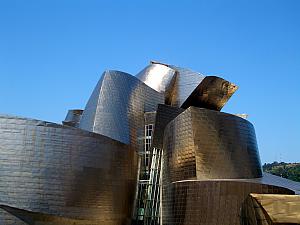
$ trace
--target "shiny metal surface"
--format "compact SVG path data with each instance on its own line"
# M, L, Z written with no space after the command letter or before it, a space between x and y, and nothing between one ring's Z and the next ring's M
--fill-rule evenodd
M164 153L163 157L164 171L164 180L171 182L187 179L195 179L238 178L252 178L261 177L262 173L256 140L255 132L252 124L246 120L233 115L216 111L193 107L190 107L179 115L167 125L164 134Z
M9 116L0 116L0 205L52 216L58 216L70 219L79 219L95 221L99 224L107 224L116 225L129 223L131 215L137 175L137 155L135 150L129 146L101 135L70 127L42 121ZM1 225L5 218L0 218Z
M170 68L174 69L176 72L176 76L174 76L174 78L171 82L166 92L166 104L177 107L180 107L191 94L194 90L201 82L205 77L205 76L197 72L195 72L189 69L177 67L178 66L170 66Z
M278 186L283 187L284 187L293 191L297 194L300 195L300 182L298 182L290 180L277 176L267 173L264 172L262 177L260 178L252 179L251 182L261 183L265 184Z
M191 106L195 106L203 108L212 109L220 111L238 87L236 85L216 76L205 76L197 72L195 72L189 69L164 64L156 62L150 62L152 63L135 76L149 86L157 91L165 94L165 103L169 105L185 108Z
M197 180L185 180L167 184L163 186L163 208L162 213L163 225L240 225L240 209L247 196L251 193L261 193L265 194L269 193L284 194L291 195L295 193L288 189L276 186L242 181L237 179L225 180L212 180L201 181Z
M3 223L6 225L11 224L18 225L22 224L37 225L90 225L100 225L97 221L85 219L75 219L63 217L40 213L23 210L13 207L6 206L0 205L1 210L5 211L8 215L9 214L18 220L19 221L11 223L11 221L8 221L8 223Z
M159 104L157 110L157 112L155 122L155 127L153 135L152 147L160 149L163 149L163 144L164 132L165 128L170 121L171 121L177 116L184 111L184 109L170 106L162 104Z
M62 122L64 126L65 125L74 127L78 127L79 126L79 122L80 122L83 111L84 110L76 109L71 109L73 110L68 110L68 112L64 121Z
M219 77L205 76L191 70L155 62L153 62L135 77L120 71L105 71L96 86L84 110L70 110L62 125L36 120L17 117L0 115L0 224L11 225L129 225L130 223L140 225L192 225L209 224L239 225L240 207L250 193L278 193L287 194L300 193L300 184L262 172L253 124L235 115L219 112L238 87Z
M244 202L241 211L241 225L259 225L290 224L300 224L300 195L290 195L268 194L250 194Z
M164 95L152 89L135 77L127 73L116 71L105 71L94 90L86 106L80 122L80 128L86 130L104 135L121 142L135 146L139 149L143 149L144 123L144 112L156 111L157 104L164 102Z
M193 106L220 111L229 99L234 93L238 88L235 84L229 82L221 78L213 76L206 76L202 81L180 107L184 108L188 108L189 106Z
M165 65L158 63L153 62L136 75L137 78L153 89L161 93L165 92L167 87L169 86L171 81L174 76L176 71L173 69Z

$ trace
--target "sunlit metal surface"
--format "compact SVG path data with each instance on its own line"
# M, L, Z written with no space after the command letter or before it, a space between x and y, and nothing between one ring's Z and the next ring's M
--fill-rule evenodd
M168 182L172 182L187 179L195 179L238 178L254 178L262 176L261 166L259 157L254 128L250 122L239 117L229 114L216 111L193 107L190 107L168 124L165 130L164 145L164 177Z
M166 104L172 105L173 106L180 107L190 95L194 90L201 82L205 77L205 76L199 73L186 68L183 68L175 66L170 66L170 68L174 69L176 72L176 76L174 76L174 78L171 82L166 91Z
M124 143L136 146L140 149L142 149L144 132L144 112L156 111L157 104L164 102L164 95L152 89L135 77L127 73L116 71L105 71L94 90L86 106L80 122L80 128L107 136Z
M163 200L162 219L164 225L240 225L240 209L247 196L251 193L261 193L265 194L269 193L284 194L292 195L294 192L286 188L256 183L242 181L237 179L225 180L218 180L210 179L212 180L198 181L200 180L188 181L185 180L168 184L163 186Z
M70 110L62 125L42 121L11 116L0 116L0 224L11 225L130 225L192 225L207 224L238 225L240 220L239 210L249 193L278 193L287 194L300 193L300 184L268 174L262 174L254 128L250 122L238 116L219 112L236 90L237 86L219 77L205 76L191 70L156 62L152 63L135 77L120 71L105 71L96 86L84 110Z
M157 63L152 63L149 65L135 76L147 85L157 91L162 93L165 92L167 87L169 86L172 79L175 74L176 71L169 67L168 66Z
M229 99L234 93L238 88L235 84L229 82L221 78L213 76L206 76L202 81L180 107L184 108L188 108L189 106L193 106L220 111Z
M136 181L137 165L137 155L135 150L129 146L101 135L66 126L35 120L9 116L0 116L0 204L24 210L69 218L94 220L101 224L124 224L130 220ZM5 218L0 218L0 224L4 224Z
M255 225L260 224L264 225L285 224L293 224L297 225L300 224L300 195L290 195L268 194L250 194L245 201L241 210L241 225Z
M200 224L219 225L240 225L240 209L247 196L251 193L287 194L292 195L300 189L300 184L268 174L262 174L261 167L253 125L246 120L237 116L203 108L190 107L175 117L171 114L167 114L157 111L157 118L162 118L166 121L171 120L160 133L164 134L163 146L162 201L162 225L196 225Z
M157 110L157 112L155 122L155 127L153 136L152 147L160 149L163 149L163 144L164 132L165 128L170 121L171 121L177 116L184 111L184 109L170 106L161 104L159 104Z
M284 187L294 191L296 194L300 195L300 182L298 182L287 179L264 172L262 177L260 178L252 179L251 182L261 183L270 185L274 185Z

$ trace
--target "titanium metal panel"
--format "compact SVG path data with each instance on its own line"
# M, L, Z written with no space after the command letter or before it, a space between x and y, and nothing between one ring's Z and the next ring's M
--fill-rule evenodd
M182 105L181 107L186 109L190 106L194 106L208 109L220 111L226 103L238 88L236 85L216 76L206 76L202 81L195 89Z
M88 102L81 119L79 128L104 135L121 142L135 146L139 145L138 149L141 149L143 145L142 137L144 136L144 112L156 111L157 104L164 102L164 95L156 91L149 87L132 75L123 72L115 71L106 71L102 76Z
M137 77L137 78L153 89L161 93L165 92L175 74L176 71L169 67L165 65L158 63L153 62L135 76Z
M101 135L70 127L42 121L9 116L0 116L0 205L3 205L33 212L75 219L86 219L95 221L100 224L118 225L123 224L128 224L130 220L137 176L137 155L135 150L129 146Z
M12 214L8 212L1 208L0 209L0 224L3 225L26 225L26 223L18 218Z
M189 69L177 67L178 66L171 66L169 67L173 69L176 71L176 75L171 82L167 90L168 95L166 97L166 104L168 104L176 107L180 107L186 100L191 94L194 90L202 81L205 77L205 76L197 72L195 72Z
M251 193L256 193L269 194L267 193L292 195L295 193L288 189L280 187L269 185L240 181L242 180L224 180L190 181L186 180L163 185L162 220L162 224L165 225L240 225L240 209L247 196Z
M274 225L290 224L300 225L300 196L298 195L259 194L250 194L247 198L243 204L241 211L241 225Z
M15 218L18 219L17 223L14 225L19 225L19 220L22 224L37 225L99 225L99 222L91 220L83 219L72 219L63 217L40 213L23 210L16 208L3 205L0 205L0 209L1 208L11 215L14 215ZM4 225L8 225L8 223L4 223Z
M172 182L187 179L196 179L239 178L256 178L262 176L262 172L254 128L252 124L248 121L239 117L229 114L216 111L193 107L190 107L168 124L165 130L164 137L164 144L163 167L164 165L163 179L167 182Z
M69 110L65 119L62 123L63 123L63 125L71 126L74 127L78 127L79 125L80 120L83 112L83 110L77 109L72 109L74 110Z
M262 177L260 178L252 179L251 182L261 183L270 185L274 185L284 187L294 191L296 194L300 195L300 182L298 182L287 179L274 175L267 173L264 172Z
M162 104L159 104L157 110L155 122L155 127L153 135L152 147L161 149L163 148L163 144L164 132L166 125L171 121L177 116L184 111L184 109L170 106Z

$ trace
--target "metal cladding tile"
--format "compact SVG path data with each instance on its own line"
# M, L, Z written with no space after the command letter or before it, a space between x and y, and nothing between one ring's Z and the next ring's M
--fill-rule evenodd
M79 125L80 120L83 112L83 110L77 109L71 109L73 110L69 110L64 121L62 122L64 126L65 125L66 125L74 127L78 127Z
M267 173L264 172L262 177L261 178L251 179L251 182L255 182L260 183L272 185L284 187L294 191L296 194L300 195L300 182L297 182L290 180L274 175Z
M13 215L6 211L2 209L0 209L0 224L3 225L25 225L28 223L26 223Z
M188 110L186 110L180 114L166 126L164 134L163 147L163 170L162 179L163 183L172 182L184 179L196 179L196 157L192 129L192 125L191 112Z
M300 195L290 195L268 194L250 194L244 202L242 206L241 213L241 225L255 225L261 223L268 225L277 224L300 224Z
M163 93L165 92L175 74L176 71L168 66L160 63L153 62L152 61L150 65L149 65L136 75L136 77L150 87L158 92Z
M138 146L138 149L142 148L142 144L139 142L140 138L144 136L144 112L151 112L156 110L158 104L164 102L164 95L154 90L132 75L123 72L115 71L105 71L94 90L85 108L79 127L83 129L104 135L121 142L135 146Z
M181 106L181 107L186 109L190 106L194 106L202 108L210 109L220 111L222 108L238 88L236 85L216 76L206 76L185 101Z
M239 117L229 114L216 111L193 107L190 107L170 122L165 128L163 150L164 148L163 161L164 169L163 178L163 182L172 182L187 179L198 179L237 178L256 178L262 176L260 160L258 152L254 128L250 122Z
M246 182L242 180L229 179L227 180L207 180L203 181L195 180L185 180L164 185L162 188L163 193L162 198L162 224L167 225L240 225L240 208L250 193L261 193L265 194L270 193L277 193L291 195L295 193L288 189L280 187L258 183Z
M0 116L0 190L0 204L24 210L76 219L85 219L105 222L110 220L112 224L120 225L124 223L131 218L131 212L137 177L137 152L129 146L104 136L75 128L42 121L9 116ZM12 134L8 140L7 134ZM8 217L4 216L0 221Z
M168 104L176 107L180 107L186 100L191 94L194 90L201 82L205 77L205 76L197 72L195 72L189 69L177 67L177 66L170 65L169 67L175 70L176 74L168 87L166 91L166 104Z
M164 131L167 124L171 121L177 116L184 111L184 109L170 106L169 105L159 104L156 112L155 127L153 135L153 139L152 146L156 148L162 149L163 147L163 143Z
M1 208L12 215L14 215L16 219L18 218L24 222L19 223L19 221L16 221L15 225L32 224L53 225L100 225L102 221L86 220L82 220L74 219L63 217L56 216L40 213L24 210L19 209L17 208L4 205L0 205L0 209ZM110 221L108 218L105 222L105 223L110 225L114 224L114 221Z

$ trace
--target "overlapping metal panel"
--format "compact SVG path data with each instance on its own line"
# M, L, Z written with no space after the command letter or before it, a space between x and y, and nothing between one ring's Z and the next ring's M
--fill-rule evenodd
M105 71L95 88L82 114L82 110L70 110L64 122L65 126L43 121L0 115L0 224L11 225L37 224L50 225L88 225L126 225L130 223L156 225L162 221L162 225L226 224L239 225L239 209L249 193L273 193L292 194L300 191L300 184L267 174L262 174L254 128L249 121L234 115L218 112L236 90L237 86L219 77L205 76L191 70L155 62L153 62L135 77L120 71Z
M194 90L202 81L205 77L205 76L199 73L186 68L183 68L175 66L170 66L170 68L174 69L177 73L167 90L166 103L176 107L180 107L186 100L191 94Z
M240 209L247 196L251 193L261 193L265 194L269 193L284 194L291 195L295 193L288 189L276 186L242 181L233 179L229 180L212 180L200 181L199 180L189 181L185 180L168 184L163 186L163 195L162 224L167 225L240 225Z
M143 143L141 139L144 135L144 112L156 111L157 104L165 102L163 94L156 91L146 85L134 76L123 72L115 71L105 71L95 88L85 108L79 127L86 130L104 135L124 143L133 145L142 148Z
M268 194L255 194L251 193L243 203L241 211L241 225L278 225L287 224L292 225L292 224L296 225L300 224L300 195L290 195Z
M159 104L157 110L157 112L155 122L155 127L153 135L152 147L158 148L161 149L163 148L163 144L164 132L165 128L170 121L171 121L177 116L184 111L184 109L170 106L169 105Z
M212 110L190 107L168 124L165 130L164 145L164 178L170 182L189 179L244 178L252 178L261 177L262 173L256 140L255 132L253 126L249 121L233 115Z
M83 111L84 110L76 109L71 109L73 110L69 110L64 121L62 122L64 126L65 125L74 127L78 127L79 126L79 122L80 122Z
M202 81L180 107L184 108L188 108L190 106L194 106L214 110L220 111L226 103L235 92L239 88L234 84L219 77L213 76L206 76Z
M66 126L41 121L9 116L0 116L0 201L0 205L8 206L33 212L75 219L86 219L96 221L100 224L109 224L114 225L125 224L130 221L137 175L137 158L136 151L129 146L101 135Z
M171 82L173 77L175 76L175 70L166 65L159 63L158 63L153 62L136 75L137 78L153 89L161 93L164 93Z

